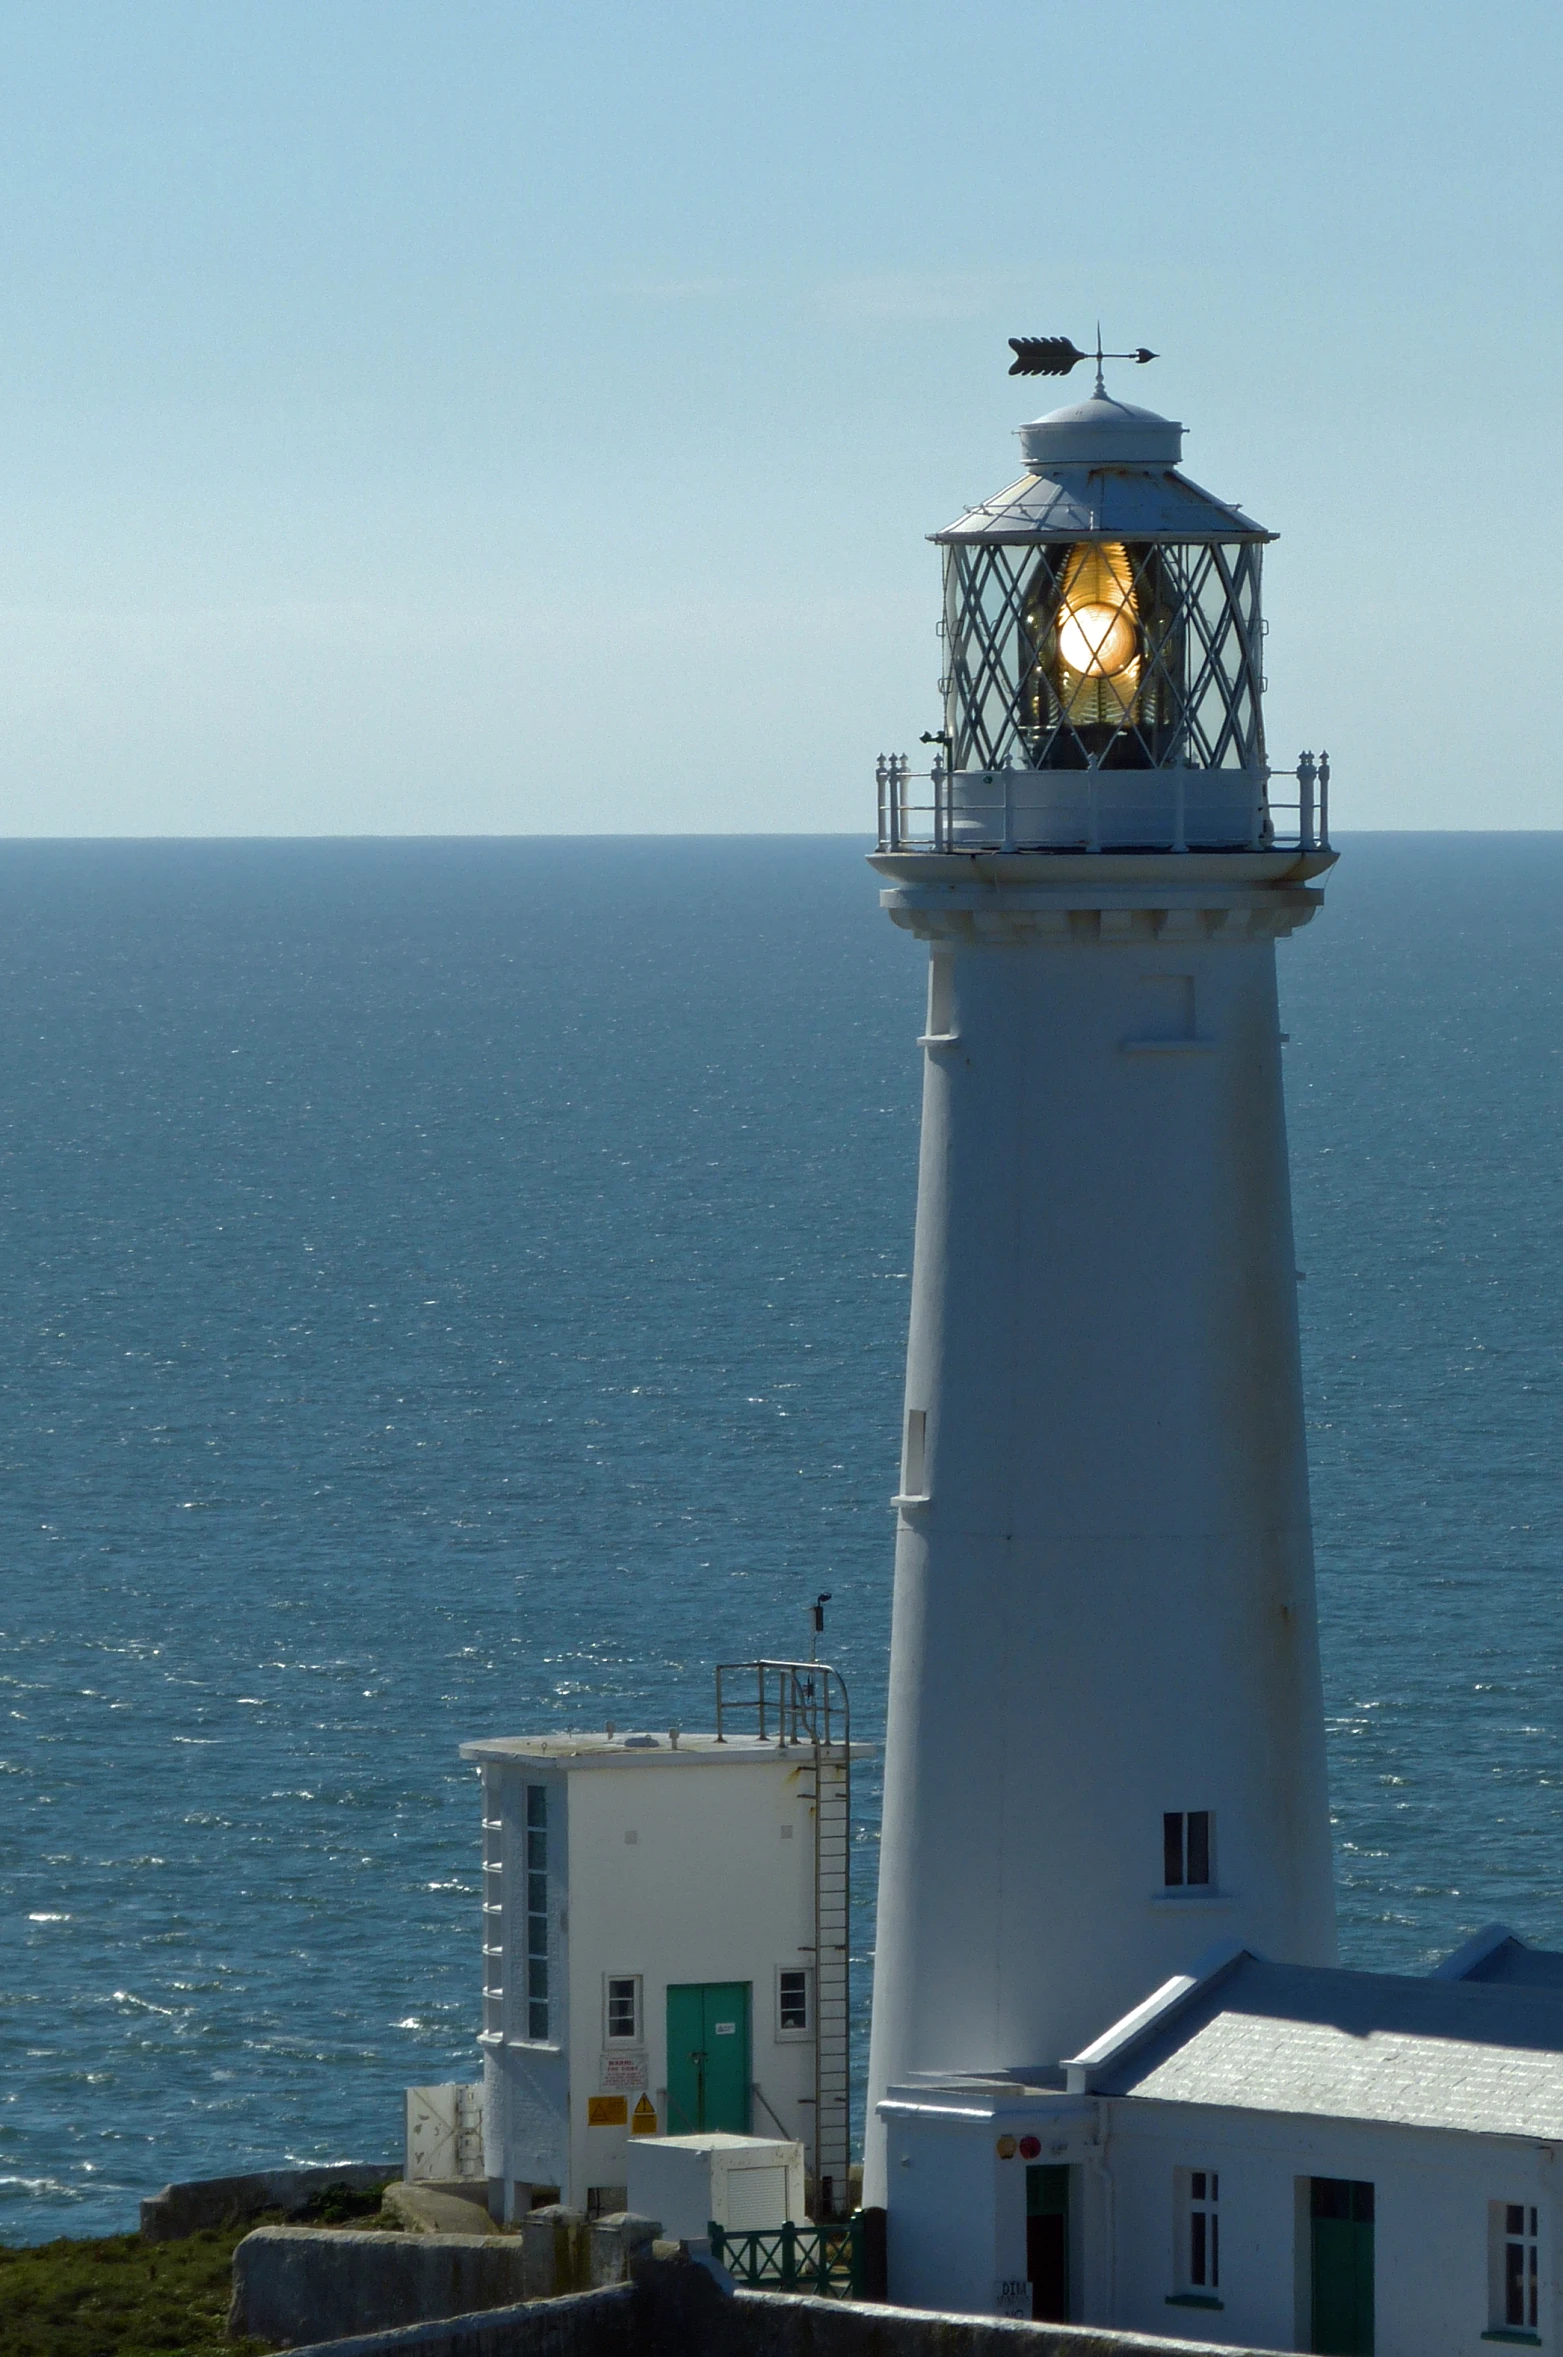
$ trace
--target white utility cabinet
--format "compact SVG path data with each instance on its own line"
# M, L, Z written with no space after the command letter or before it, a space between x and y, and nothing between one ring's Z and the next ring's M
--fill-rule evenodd
M703 2241L712 2222L731 2232L772 2229L806 2220L804 2154L801 2142L719 2133L639 2139L630 2151L628 2162L628 2208L638 2215L657 2218L666 2237Z

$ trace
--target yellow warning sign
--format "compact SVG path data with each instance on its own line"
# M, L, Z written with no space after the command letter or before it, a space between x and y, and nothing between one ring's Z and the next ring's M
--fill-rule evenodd
M632 2135L651 2135L657 2133L658 2125L656 2110L644 2093L636 2104L630 2126Z
M588 2098L588 2126L625 2126L628 2114L626 2097L621 2094L592 2096Z

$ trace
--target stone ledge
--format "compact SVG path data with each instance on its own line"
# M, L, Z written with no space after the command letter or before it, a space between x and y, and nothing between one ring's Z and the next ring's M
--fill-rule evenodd
M303 2213L312 2199L336 2187L373 2191L401 2175L400 2163L377 2164L345 2163L306 2167L287 2167L226 2177L171 2183L140 2204L140 2235L151 2243L177 2239L234 2219L241 2220L275 2208L291 2216Z

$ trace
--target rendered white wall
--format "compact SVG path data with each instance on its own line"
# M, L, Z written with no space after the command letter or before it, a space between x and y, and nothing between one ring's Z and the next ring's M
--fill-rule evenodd
M994 2281L1007 2274L1024 2273L1024 2173L1017 2178L1020 2206L1018 2243L1003 2197L1013 2189L1000 2181L1000 2166L995 2158L995 2121L950 2116L934 2120L910 2114L894 2119L889 2131L890 2200L887 2206L887 2254L889 2297L894 2304L968 2314L994 2314Z
M1549 2149L1518 2140L1330 2120L1120 2102L1111 2104L1110 2156L1116 2208L1113 2308L1090 2319L1145 2332L1279 2350L1307 2346L1309 2242L1297 2181L1314 2176L1367 2180L1375 2185L1375 2344L1378 2357L1487 2357L1489 2203L1515 2201L1538 2206L1542 2228L1542 2343L1554 2346L1558 2327L1556 2164ZM1174 2287L1174 2171L1181 2166L1215 2169L1220 2175L1221 2310L1168 2306Z
M1081 860L1072 884L1049 881L1046 862L1014 860L986 891L911 883L895 913L933 947L906 1410L922 1417L926 1504L902 1507L897 1548L870 2097L917 2072L1050 2064L1080 2048L1217 1938L1234 1934L1275 1958L1333 1961L1334 1925L1273 941L1312 912L1314 894L1211 882L1220 860L1145 861L1137 894L1101 882L1113 863ZM1162 1813L1171 1809L1215 1812L1218 1885L1208 1893L1162 1896ZM865 2199L887 2198L879 2136L870 2128Z
M638 1755L631 1766L582 1770L571 1777L570 1942L572 2182L581 2201L588 2186L627 2183L627 2131L587 2125L588 2099L603 2087L602 1992L606 1974L642 1975L650 2091L663 2130L667 2127L666 1989L670 1982L752 1982L752 2074L789 2136L812 2142L813 2041L776 2037L775 1975L779 1966L812 1966L812 1811L799 1789L813 1784L802 1755L792 1752L704 1763ZM757 2101L750 2122L756 2135L773 2134L776 2125Z
M1375 2186L1375 2344L1378 2357L1485 2357L1493 2314L1489 2266L1490 2205L1532 2203L1540 2213L1541 2344L1554 2346L1563 2321L1556 2149L1522 2139L1125 2099L984 2097L977 2089L897 2090L887 2109L890 2298L898 2304L991 2314L996 2284L1025 2273L1025 2157L1000 2155L1000 2138L1036 2135L1043 2161L1070 2166L1073 2321L1207 2343L1286 2351L1309 2346L1310 2239L1306 2181L1314 2176L1366 2180ZM1220 2180L1220 2308L1168 2303L1179 2286L1177 2172L1214 2169Z
M889 2297L894 2304L972 2314L1029 2314L1029 2308L999 2307L998 2287L1026 2281L1026 2157L1017 2150L1020 2138L1034 2134L1039 2142L1038 2162L1070 2170L1070 2269L1072 2318L1097 2320L1104 2295L1107 2209L1100 2194L1098 2108L1093 2098L1006 2096L959 2088L916 2090L896 2089L883 2121L890 2192L887 2227Z

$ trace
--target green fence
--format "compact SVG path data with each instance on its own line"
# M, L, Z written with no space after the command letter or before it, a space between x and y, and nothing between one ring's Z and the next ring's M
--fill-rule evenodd
M862 2296L862 2227L860 2215L845 2224L822 2226L788 2223L771 2230L736 2232L725 2230L713 2221L707 2226L712 2254L744 2287L804 2292L828 2298L848 2299Z

